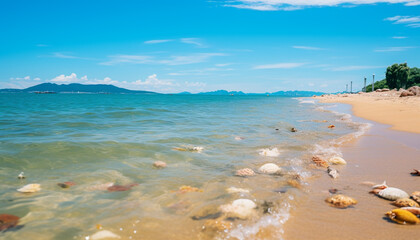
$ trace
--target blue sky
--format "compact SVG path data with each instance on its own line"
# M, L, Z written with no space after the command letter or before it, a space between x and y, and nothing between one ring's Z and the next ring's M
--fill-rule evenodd
M213 0L93 1L23 1L15 0L0 2L0 88L23 88L44 82L67 83L77 82L89 84L98 83L114 84L121 87L162 92L196 92L223 89L250 92L272 92L282 90L312 90L330 92L345 90L345 85L353 81L354 89L361 89L365 75L370 83L373 73L378 80L384 78L386 68L389 64L407 62L410 67L420 67L420 0L231 0Z

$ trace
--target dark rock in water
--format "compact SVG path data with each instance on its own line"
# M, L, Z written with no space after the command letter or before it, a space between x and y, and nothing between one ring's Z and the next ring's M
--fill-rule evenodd
M16 216L7 214L0 214L0 231L4 231L8 229L16 227L20 218Z
M107 190L111 192L120 191L126 191L131 190L132 187L139 185L140 184L134 183L126 185L114 185L110 187L107 188Z
M274 130L278 131L280 129L277 128Z
M334 194L338 192L338 189L332 188L333 189L329 189L329 192L332 194Z
M63 183L57 183L58 186L62 188L70 188L70 185Z
M264 201L264 202L261 206L263 210L263 213L266 214L271 214L273 212L274 204L273 202Z
M292 129L291 127L291 132L297 132L297 129L293 127Z

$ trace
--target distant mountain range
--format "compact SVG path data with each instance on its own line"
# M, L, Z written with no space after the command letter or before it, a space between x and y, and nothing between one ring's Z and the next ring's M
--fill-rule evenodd
M68 84L43 83L41 84L24 89L0 89L0 93L101 93L124 94L160 94L155 92L130 90L122 88L117 87L113 85L97 84L88 85L76 83ZM201 95L271 95L275 96L298 97L306 97L316 95L320 95L324 94L323 92L303 91L281 91L270 93L245 93L241 91L236 91L216 90L218 91L206 92L201 92L196 94ZM193 93L187 92L182 92L177 95L190 95Z

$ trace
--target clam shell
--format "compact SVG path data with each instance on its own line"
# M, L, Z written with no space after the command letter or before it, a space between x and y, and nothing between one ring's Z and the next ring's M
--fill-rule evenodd
M420 220L412 213L406 210L402 209L395 209L393 210L386 213L386 214L391 220L400 224L416 224L420 222Z
M343 158L336 156L331 158L330 157L329 161L331 164L340 165L346 165L347 163Z
M281 170L281 168L277 165L273 163L267 163L263 165L259 168L258 172L259 171L260 173L269 174L276 174L280 172Z
M235 175L238 176L244 177L249 176L254 176L255 174L255 173L252 169L248 168L243 168L245 169L240 169L236 171Z
M106 230L102 230L92 235L91 238L93 240L110 239L119 239L122 238L118 235L110 231Z
M393 202L392 203L392 204L398 207L419 207L419 204L413 200L412 200L408 198L402 198L397 200Z
M357 201L354 199L350 197L344 195L338 194L340 195L335 195L326 199L325 201L335 207L340 208L345 208L349 206L357 204Z
M378 195L383 198L390 200L395 200L403 198L409 198L409 195L404 191L400 189L391 187L389 187L384 189L380 191L379 191Z
M414 214L415 215L420 215L420 208L418 207L402 207L401 209L407 210L408 211Z
M17 191L25 193L32 193L37 192L41 190L40 184L30 184L26 185L21 188L17 189Z

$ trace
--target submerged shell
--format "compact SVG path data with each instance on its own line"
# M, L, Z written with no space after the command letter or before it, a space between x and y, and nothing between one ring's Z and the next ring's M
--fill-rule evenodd
M198 188L185 185L184 185L180 187L178 191L178 192L182 193L195 192L203 192L203 190Z
M412 213L404 209L395 209L393 210L386 213L386 214L391 220L400 224L416 224L420 222L420 220Z
M318 167L328 167L328 163L319 157L318 156L314 156L313 155L312 160Z
M389 187L384 189L380 191L379 191L378 195L383 198L390 200L395 200L403 198L409 198L409 195L404 191L400 189L391 187Z
M232 187L228 188L225 190L229 193L247 193L251 192L247 189Z
M235 172L235 175L238 176L244 177L249 176L254 176L255 174L255 173L252 169L248 168L243 168L245 169L240 169Z
M329 167L328 168L327 173L328 171L329 176L335 179L339 176L339 174L337 170L333 168Z
M122 238L120 236L110 231L106 230L102 230L92 235L91 238L93 240L109 239L111 238L118 239Z
M415 215L420 215L420 208L418 207L402 207L401 209L407 210L408 211L414 214Z
M335 128L335 125L330 125L327 127L331 129Z
M13 227L17 226L18 222L20 218L16 216L8 214L0 214L0 231L6 230Z
M229 217L239 218L241 219L245 219L255 214L255 209L257 206L252 200L246 199L236 199L238 200L234 200L231 204L228 204L220 206L220 210L224 213Z
M260 149L259 152L260 155L270 157L276 157L280 155L280 150L279 152L278 148L273 148L271 149L268 148L264 149Z
M153 163L153 166L157 168L164 168L168 165L164 162L162 161L157 161Z
M335 195L326 199L325 201L335 207L340 208L345 208L349 206L357 204L357 201L354 199L350 197L344 195L338 194L340 195Z
M419 204L413 200L412 200L408 198L402 198L397 200L393 202L392 203L392 204L398 207L419 207Z
M279 166L273 163L267 163L263 165L259 168L259 170L258 171L262 173L269 174L276 174L280 173L281 169Z
M37 192L41 190L40 184L30 184L26 185L21 188L17 189L17 191L25 193L32 193Z
M331 158L330 157L329 161L331 164L340 165L346 165L347 163L343 158L336 156Z

